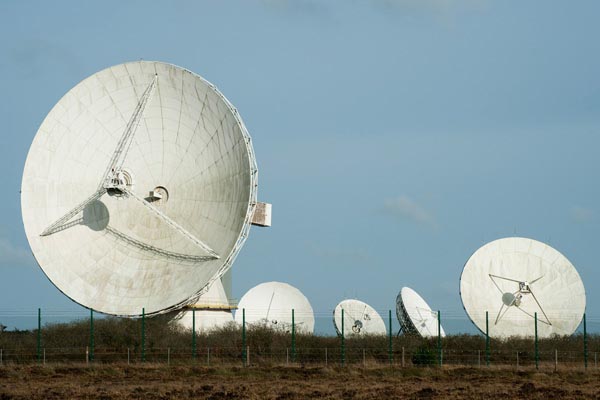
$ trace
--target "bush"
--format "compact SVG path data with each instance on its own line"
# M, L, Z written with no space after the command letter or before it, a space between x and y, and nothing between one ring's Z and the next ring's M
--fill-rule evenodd
M411 358L413 365L418 366L430 366L436 364L436 353L429 348L424 346L420 346L413 354Z

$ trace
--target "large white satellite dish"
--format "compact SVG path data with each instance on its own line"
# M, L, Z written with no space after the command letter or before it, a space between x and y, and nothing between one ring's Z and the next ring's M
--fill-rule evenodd
M34 255L46 275L62 292L81 305L105 313L127 316L141 315L143 307L148 315L170 311L192 302L205 291L208 284L217 279L229 269L247 237L257 201L257 168L249 135L237 111L214 86L196 74L171 64L141 61L118 65L99 72L80 82L57 103L40 126L29 151L23 174L21 203L25 230ZM270 225L270 206L261 213L263 225Z
M382 318L373 307L359 300L353 299L347 299L340 302L335 308L333 314L333 320L336 331L338 335L342 335L342 309L344 313L344 326L343 330L344 336L382 335L387 333L385 323Z
M241 299L235 314L235 319L236 323L241 324L243 320L243 310L245 310L245 320L248 325L263 325L277 330L286 331L291 331L292 321L292 310L294 310L295 331L305 333L313 333L314 329L314 313L309 301L298 289L288 284L279 282L266 282L258 285L250 289Z
M416 291L408 287L403 287L398 295L396 299L396 311L397 317L401 326L401 331L408 334L417 334L423 337L438 337L438 325L440 336L445 337L445 333L443 327L438 322L438 316L437 312L432 310L430 306L425 301Z
M493 241L479 248L468 260L463 270L460 280L460 293L465 310L475 325L484 333L486 329L486 310L488 314L488 332L491 337L502 338L513 336L534 336L534 317L537 312L539 338L554 335L571 335L581 322L585 308L586 300L583 282L574 267L564 255L544 243L528 238L512 237Z

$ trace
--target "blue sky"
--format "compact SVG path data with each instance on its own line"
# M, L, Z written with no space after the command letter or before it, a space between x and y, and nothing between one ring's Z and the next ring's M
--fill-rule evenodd
M368 1L258 0L254 1L124 2L34 2L4 1L0 3L0 92L2 196L0 213L0 321L24 314L27 325L39 306L58 317L85 316L85 310L69 301L48 281L31 256L21 221L19 190L27 150L42 120L63 94L87 76L109 66L138 59L166 61L190 69L215 84L239 110L253 138L260 173L259 199L273 203L273 228L254 228L234 267L234 293L237 298L258 283L274 280L288 282L305 292L317 314L317 330L332 334L331 311L342 298L356 297L387 314L401 286L411 286L446 317L447 332L475 332L464 313L459 294L459 276L468 257L485 242L515 234L547 242L567 256L577 268L586 286L588 320L593 330L600 331L600 303L597 246L600 235L600 201L598 149L600 145L600 31L598 2L447 0L374 0Z

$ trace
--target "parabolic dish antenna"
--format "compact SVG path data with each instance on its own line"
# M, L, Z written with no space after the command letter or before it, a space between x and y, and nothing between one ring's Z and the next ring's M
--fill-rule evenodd
M342 309L344 313L344 319L343 330L344 336L382 335L385 335L387 332L384 321L374 308L361 301L353 299L347 299L340 302L335 308L333 314L333 322L338 335L342 335Z
M443 327L438 324L438 313L432 309L418 293L412 289L407 287L403 287L398 295L396 299L396 313L403 333L410 334L417 334L423 337L438 337L438 325L440 335L445 338L445 333Z
M488 314L489 336L499 338L514 336L533 336L535 331L534 319L537 312L538 330L538 337L548 337L554 334L561 335L571 335L581 322L586 304L585 290L582 281L574 267L564 255L542 242L527 238L513 237L495 240L481 247L467 261L460 279L460 293L465 310L478 329L485 333L486 327L486 310Z
M292 310L294 310L294 315L295 331L305 333L313 333L314 329L314 317L313 310L307 298L296 288L288 284L279 282L266 282L258 285L249 290L241 299L235 314L235 323L242 324L243 318L243 310L245 310L245 320L247 324L254 325L263 325L270 328L287 332L291 331L292 323Z
M47 276L58 289L81 305L104 313L127 316L161 313L178 308L195 300L209 284L228 270L246 239L256 205L257 169L249 135L237 111L215 87L201 77L180 67L159 62L140 61L118 65L99 72L80 82L57 103L40 126L29 151L23 174L21 205L26 234L36 260Z

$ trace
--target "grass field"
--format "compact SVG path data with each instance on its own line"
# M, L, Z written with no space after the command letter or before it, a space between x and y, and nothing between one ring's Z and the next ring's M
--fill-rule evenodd
M98 320L92 332L88 321L43 326L42 331L0 331L0 400L15 399L391 399L395 398L472 399L581 399L600 398L600 369L598 365L599 335L541 338L538 344L539 369L536 369L534 341L530 338L491 339L490 366L486 366L485 339L482 335L452 335L442 339L439 353L436 338L425 339L407 335L391 337L393 366L389 364L389 336L371 336L345 340L343 351L338 336L296 335L293 348L291 334L254 326L246 331L245 342L240 327L231 326L192 338L191 331L175 331L161 318L148 320L142 333L140 321L114 318ZM242 352L244 342L250 352L250 366L244 367ZM95 351L93 362L86 363L86 353L93 343ZM584 369L584 349L588 349L588 368ZM443 367L438 367L440 353L443 359ZM293 362L292 349L296 350L296 362Z
M33 365L6 365L0 368L0 399L241 399L391 399L396 398L419 399L425 398L442 399L589 399L600 397L600 375L599 371L567 370L539 372L534 369L520 370L493 367L471 368L405 368L371 367L361 368L281 366L267 367L228 367L168 366L161 364L100 364L94 365L58 364L41 366Z

